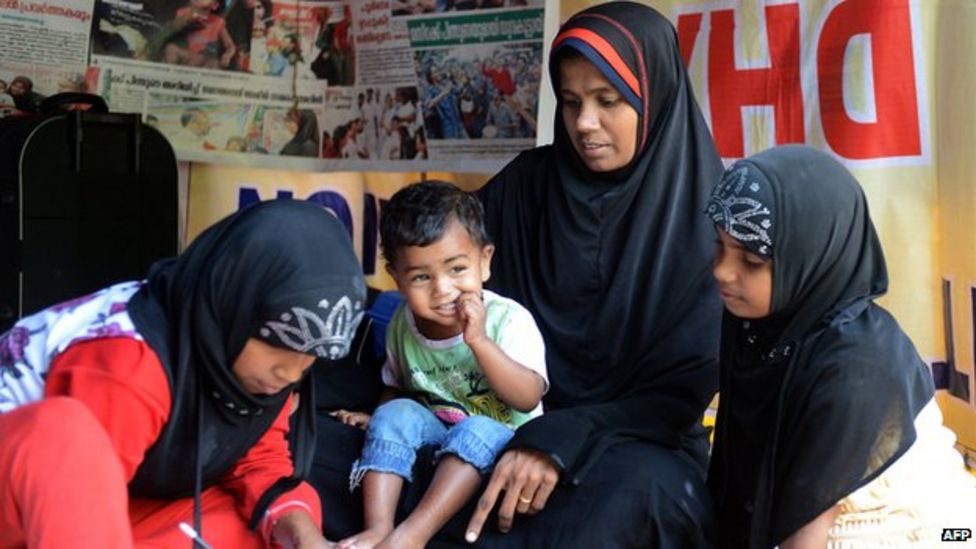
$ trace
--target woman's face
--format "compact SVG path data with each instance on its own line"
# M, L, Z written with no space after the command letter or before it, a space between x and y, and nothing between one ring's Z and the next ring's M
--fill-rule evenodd
M726 308L731 314L744 319L758 319L768 316L771 311L772 283L772 261L763 258L751 252L724 230L716 228L718 235L713 265L713 275L718 285L720 296Z
M624 167L632 160L636 152L639 116L637 112L603 76L597 68L584 58L573 57L561 60L559 68L562 105L561 114L570 139L577 153L587 167L596 172L608 172Z
M315 362L313 356L277 347L255 338L249 338L242 351L233 364L232 371L236 379L245 390L252 394L274 395L300 380L303 374Z
M7 93L12 96L17 96L24 95L28 90L27 85L23 81L19 80L14 80L7 89Z

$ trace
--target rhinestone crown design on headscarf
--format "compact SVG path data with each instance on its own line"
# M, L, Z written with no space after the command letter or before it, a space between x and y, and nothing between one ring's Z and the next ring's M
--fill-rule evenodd
M278 321L268 321L260 329L261 337L279 342L288 348L303 353L330 359L336 359L346 355L354 337L355 330L363 316L362 303L358 302L354 304L346 295L330 306L329 300L321 300L318 305L321 309L328 311L324 318L315 311L302 307L293 307L288 311L281 314Z

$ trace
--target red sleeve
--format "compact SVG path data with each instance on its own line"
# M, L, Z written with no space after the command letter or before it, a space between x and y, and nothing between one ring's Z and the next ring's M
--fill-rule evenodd
M235 465L225 476L221 485L235 495L238 512L249 522L256 505L262 494L280 478L290 476L294 471L286 436L289 429L289 417L295 397L291 396L271 427L263 436ZM298 509L302 509L309 513L317 526L321 529L321 507L317 493L309 484L302 482L299 486L279 496L269 507L267 513L259 525L259 530L270 543L270 533L275 521L284 513Z
M45 396L70 396L85 403L106 430L124 468L127 482L132 480L147 451L157 439L170 415L171 401L168 381L157 356L145 342L126 338L105 338L74 344L53 360L45 386ZM248 521L260 496L279 478L292 475L293 469L286 437L293 396L266 433L235 465L222 480L222 485L235 495L238 513ZM321 528L321 509L317 494L309 484L303 483L274 501L259 528L268 540L275 520L286 512L299 508L306 510Z
M45 396L69 396L85 403L105 429L123 465L127 482L132 480L148 449L157 439L170 414L170 392L167 379L157 356L145 342L128 338L104 338L87 341L72 345L53 360L45 386Z

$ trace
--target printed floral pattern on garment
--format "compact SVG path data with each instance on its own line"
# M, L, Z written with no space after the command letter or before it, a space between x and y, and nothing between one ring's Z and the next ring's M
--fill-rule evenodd
M12 329L0 336L0 376L5 371L9 372L13 377L20 378L22 374L17 369L16 364L23 361L24 357L24 350L30 341L31 334L27 328L20 326L14 326Z
M126 305L133 294L141 288L141 282L125 282L82 297L63 302L21 319L8 331L0 335L0 413L42 398L45 379L51 362L68 347L81 341L111 337L126 337L142 340L128 314Z
M767 258L772 257L773 247L773 216L769 207L763 202L764 196L768 196L768 184L751 173L747 167L742 166L727 173L712 195L706 208L706 212L714 222L735 239L745 244L753 251Z

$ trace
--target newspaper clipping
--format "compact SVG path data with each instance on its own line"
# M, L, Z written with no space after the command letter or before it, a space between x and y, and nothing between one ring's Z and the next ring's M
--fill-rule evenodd
M48 1L0 0L0 114L36 111L46 96L67 91L101 94L113 112L139 112L145 122L161 130L182 160L213 161L277 168L396 171L497 169L520 151L535 144L543 46L543 0L76 0Z
M94 84L88 73L89 39L94 0L60 0L56 2L21 0L0 0L0 95L0 117L25 112L36 112L46 96L61 92L88 92Z

